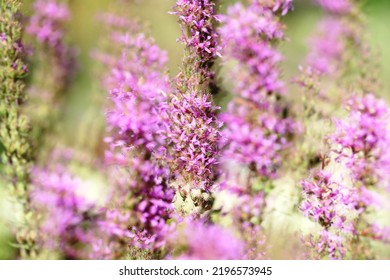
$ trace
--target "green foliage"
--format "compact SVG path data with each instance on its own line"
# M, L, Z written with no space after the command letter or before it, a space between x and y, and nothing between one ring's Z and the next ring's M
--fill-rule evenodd
M28 191L29 185L29 172L31 161L31 152L29 139L30 127L28 119L22 112L22 105L26 101L25 86L24 80L27 74L27 68L24 62L24 49L21 42L22 32L22 27L19 20L20 2L15 0L2 0L0 6L0 98L0 139L2 150L0 159L3 166L1 170L1 175L8 186L13 197L17 202L22 204L22 212L25 214L29 213ZM30 248L31 244L31 239L28 243L23 235L18 237L19 246ZM23 221L21 227L25 227L26 223ZM19 232L27 232L22 230Z

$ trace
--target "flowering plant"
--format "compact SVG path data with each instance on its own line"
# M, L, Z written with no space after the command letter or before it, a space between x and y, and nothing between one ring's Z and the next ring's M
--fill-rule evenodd
M386 80L382 86L379 53L372 43L364 5L356 0L314 0L310 1L276 0L219 1L215 0L177 0L169 10L165 1L155 1L152 12L143 13L149 6L148 1L114 0L103 11L98 1L83 12L84 1L37 0L33 1L0 0L0 179L1 209L12 209L0 214L0 240L0 259L4 250L11 258L34 259L221 259L225 260L280 259L385 259L390 257L389 193L390 189L390 110L386 102ZM317 14L311 4L321 11L321 18L315 23ZM299 13L310 13L311 17L301 17Z

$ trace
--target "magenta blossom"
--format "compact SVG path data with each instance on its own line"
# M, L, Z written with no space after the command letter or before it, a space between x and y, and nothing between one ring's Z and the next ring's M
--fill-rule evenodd
M311 51L308 56L307 59L308 66L317 73L321 75L327 75L332 74L338 70L339 63L341 62L346 49L346 38L350 32L346 26L338 18L329 17L320 21L317 28L316 33L310 42L312 46ZM328 31L332 29L332 33Z
M39 230L40 230L40 245L46 250L56 252L67 258L83 258L79 249L90 242L90 236L87 230L88 218L95 206L76 192L81 187L81 181L64 171L60 170L54 172L50 172L46 170L35 169L33 173L32 180L35 188L31 194L31 199L32 207L43 214Z
M314 249L319 255L327 255L330 259L335 260L344 258L347 252L345 246L345 242L341 236L330 232L326 230L320 232L317 238L311 236L306 240L306 244L310 247Z
M288 118L283 117L282 103L277 102L285 91L284 85L280 77L279 63L283 58L271 42L279 41L284 38L282 26L271 10L257 1L252 1L249 7L245 8L242 4L236 4L228 8L228 15L222 18L223 25L220 30L221 36L226 45L223 53L225 58L235 60L237 64L232 75L235 81L233 89L234 99L229 103L227 112L221 115L221 119L227 124L223 135L228 139L224 154L225 157L246 165L263 177L268 178L274 177L281 162L281 152L288 147L288 138L294 130L294 122Z
M192 222L187 224L186 233L185 231L187 249L185 253L179 256L180 259L191 260L236 260L243 259L243 249L244 251L243 243L221 227L214 225L207 225L200 222Z
M29 24L27 28L27 32L36 36L37 39L42 43L47 44L53 48L58 47L64 35L64 32L62 28L62 24L70 19L70 14L68 9L66 5L58 2L54 0L37 0L34 5L34 10L35 12L31 18Z
M355 180L359 181L366 185L382 179L387 179L386 175L389 169L390 163L388 150L387 148L390 142L389 111L384 100L378 99L373 94L369 94L363 97L354 97L348 101L348 108L350 112L347 120L344 121L340 120L335 120L336 131L329 139L336 144L335 151L339 160L345 161L347 167L351 169L351 174Z
M352 5L352 1L354 0L315 0L317 3L319 5L325 10L331 13L340 14L346 14L350 12L353 6Z
M40 46L43 53L52 57L50 61L54 61L52 72L54 77L53 88L49 89L53 98L54 96L66 86L75 71L76 67L75 61L76 51L67 44L65 40L65 25L70 19L70 13L67 5L63 3L59 3L55 0L37 0L34 5L34 12L30 19L26 29L29 34L33 35L35 39Z
M218 35L215 31L213 24L218 19L215 13L215 3L211 0L177 0L173 13L179 17L179 23L181 24L183 36L179 40L186 44L189 48L194 49L200 60L199 63L210 63L217 56L219 56L219 51L220 47L217 43ZM189 35L185 34L189 30Z
M111 68L103 83L109 92L110 104L107 114L107 120L110 136L106 138L109 148L106 152L107 163L118 168L117 176L127 176L129 180L118 180L113 195L116 199L115 203L122 207L122 213L131 209L133 221L128 223L128 234L118 236L121 243L130 236L129 245L142 249L157 250L165 244L165 240L170 228L168 224L173 208L172 202L174 195L174 190L167 185L170 175L169 171L160 161L161 157L165 154L164 139L161 132L162 122L160 106L164 101L169 88L168 80L165 74L167 58L166 52L160 50L152 38L142 34L139 30L133 33L118 31L116 27L124 25L136 26L136 23L132 24L121 20L115 17L110 17L109 24L114 24L110 39L120 47L119 56L112 55L110 60L102 60Z
M175 80L175 87L168 95L168 99L162 110L164 117L164 125L163 134L166 140L167 150L167 158L172 172L176 175L179 188L196 189L209 193L216 180L216 173L217 159L219 155L219 143L222 137L220 130L222 125L217 118L217 113L220 108L213 104L211 95L214 81L214 73L211 69L219 52L218 35L215 29L217 19L214 1L207 0L177 0L173 14L177 15L182 31L182 37L178 40L184 43L186 50L182 70Z
M353 207L353 202L354 194L352 190L344 186L333 179L331 174L323 170L319 170L314 172L310 178L301 182L303 189L304 200L299 209L307 216L311 217L314 221L318 222L321 226L327 230L332 227L349 232L353 232L352 224L347 222L347 217L348 213Z
M221 137L219 129L223 125L215 118L215 113L219 108L213 105L206 95L198 98L195 93L181 96L179 99L173 98L170 104L164 108L169 120L164 122L168 144L172 146L171 155L176 159L174 165L174 170L182 170L181 172L184 176L185 180L194 182L194 188L209 190L213 183L214 169L217 162L216 160L218 153L218 143Z

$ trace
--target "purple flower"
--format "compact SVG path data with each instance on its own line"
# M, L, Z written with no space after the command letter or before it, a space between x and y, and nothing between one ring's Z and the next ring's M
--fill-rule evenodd
M135 196L142 197L134 209L138 215L139 223L135 225L132 236L133 239L132 244L139 248L150 249L158 249L165 245L166 239L172 228L167 222L171 217L174 208L172 203L174 196L174 190L166 185L167 181L159 181L162 179L167 178L165 169L160 169L151 163L146 162L139 166L133 166L139 173L137 174L141 180L132 190Z
M76 67L75 62L76 51L67 45L64 39L65 35L65 25L70 19L70 13L67 5L63 3L59 3L55 0L36 0L34 4L34 12L29 21L26 31L34 37L40 46L41 50L44 55L49 55L53 58L46 60L50 61L54 61L54 63L51 74L54 78L53 86L55 91L61 91L66 85L74 72ZM53 92L54 96L57 92Z
M61 44L64 33L62 26L62 24L70 19L70 14L68 9L66 5L62 3L58 3L54 0L37 0L34 4L34 13L30 20L29 24L27 28L27 32L36 36L37 40L44 44L46 44L53 48L57 48L59 44Z
M40 169L35 169L32 173L32 181L34 188L31 194L31 203L34 210L42 214L42 219L39 226L39 232L41 236L38 239L38 245L49 252L56 252L68 259L83 258L81 247L90 242L90 237L86 229L88 217L92 212L94 205L88 202L80 195L77 192L81 185L81 181L64 171L60 170L52 172Z
M4 33L0 33L0 41L3 43L7 42L7 35Z
M113 182L116 187L113 194L115 204L122 208L123 212L131 210L133 221L128 221L129 232L125 234L114 227L113 238L108 238L110 243L98 246L98 248L107 248L111 246L117 246L113 242L117 231L122 234L117 235L119 244L128 238L130 245L143 249L156 250L163 246L170 227L167 222L172 216L174 191L168 186L169 172L160 162L161 157L164 153L164 139L161 134L161 120L160 107L165 98L164 93L169 90L168 80L165 75L166 53L158 48L153 39L147 37L139 31L132 34L124 32L117 32L115 27L110 37L117 45L121 51L119 56L112 55L110 60L104 60L111 69L107 75L104 84L109 92L110 104L107 114L107 121L110 134L106 141L109 145L106 155L107 163L117 167L114 176L127 176L127 180L117 180ZM118 18L114 21L118 23Z
M244 244L224 229L216 225L207 225L200 221L198 222L187 222L185 234L185 243L187 248L185 252L179 256L179 259L190 260L236 260L243 259Z
M218 37L213 25L218 18L215 13L215 3L210 0L177 0L176 4L172 13L178 16L180 25L181 25L183 35L179 40L184 43L200 59L193 62L201 64L204 63L211 63L219 54L220 47L217 43Z
M164 109L167 119L164 123L166 136L168 143L171 147L170 156L174 157L173 170L178 170L182 175L185 182L192 182L194 188L209 190L213 183L213 179L218 151L218 144L222 135L219 130L222 125L216 118L216 112L219 108L212 104L207 95L198 97L195 93L189 94L177 97L173 97L171 101Z
M236 96L229 104L227 112L220 117L227 124L223 134L228 140L224 156L247 166L254 170L261 176L267 178L275 176L277 170L281 163L281 152L288 147L288 139L296 127L293 121L283 116L283 108L282 103L278 101L284 92L284 85L280 78L279 63L282 57L271 42L280 40L284 37L282 26L274 14L273 9L269 9L267 5L253 0L249 7L245 8L240 4L236 4L228 8L227 16L222 18L223 25L220 30L221 36L226 45L223 53L225 58L235 60L237 64L232 75L235 80L233 92Z
M249 1L252 6L256 6L256 5L260 8L264 10L268 10L275 14L280 11L282 16L286 15L289 11L293 10L293 0L267 0L263 1L259 0L251 0Z
M345 243L343 239L340 235L332 233L326 230L319 232L318 237L314 238L313 236L309 236L309 237L305 242L308 247L312 248L320 255L327 255L331 259L335 260L336 259L342 259L345 257L346 253Z
M288 12L289 11L293 10L293 0L274 0L274 5L272 9L274 13L275 12L279 10L282 10L282 15L286 15Z
M317 171L314 171L310 178L301 182L303 189L303 195L304 199L300 207L300 209L305 215L310 217L315 221L319 223L323 228L327 230L331 227L346 231L352 231L351 224L346 222L348 213L353 207L354 197L354 193L351 189L344 186L332 178L332 176L329 172L322 170Z
M384 100L378 99L373 94L369 94L363 97L355 97L349 100L347 105L350 112L347 120L335 120L336 132L329 137L332 143L336 144L335 151L338 160L343 160L349 169L354 180L362 182L365 185L375 184L378 180L385 179L390 165L389 155L387 148L390 142L390 133L388 125L389 121L389 111Z
M343 22L339 19L331 17L328 17L320 21L316 30L316 34L311 38L311 51L308 56L307 59L308 66L317 73L323 75L328 75L333 73L338 70L341 61L346 50L346 37L350 35L350 32ZM328 31L332 29L332 33Z
M344 120L335 120L335 131L329 138L329 146L336 157L330 157L323 162L323 168L329 165L329 161L333 160L342 167L346 167L349 175L351 187L344 186L339 180L335 179L335 175L323 170L315 171L310 178L301 182L304 200L300 206L300 210L322 226L324 231L320 236L318 241L309 242L309 246L316 249L320 255L327 250L330 258L343 258L345 250L340 247L345 242L357 247L349 236L341 233L351 233L353 238L368 237L381 240L382 232L372 225L367 216L372 209L381 205L381 198L374 190L388 178L384 175L389 169L389 158L387 148L390 137L388 123L389 113L385 101L376 98L372 93L361 97L355 96L348 101L349 116ZM359 257L368 251L362 252L355 250L352 254L353 258ZM361 243L362 249L366 245ZM382 238L386 242L386 237Z
M127 146L129 141L134 145L139 146L144 145L151 152L158 143L157 135L159 119L158 104L164 100L163 92L168 91L168 83L166 77L161 73L161 69L164 69L166 61L166 53L162 51L155 45L154 41L146 38L142 33L131 38L127 38L122 44L125 51L124 51L116 63L112 66L112 70L105 81L109 90L113 108L107 113L107 120L110 126L117 129L121 138L131 138L129 139L121 139L124 141L114 143L115 145L125 143Z
M166 138L167 155L172 172L176 175L179 187L185 187L191 189L200 189L205 192L210 192L216 178L216 169L219 152L218 146L222 136L220 130L222 125L217 119L216 115L220 108L213 105L211 95L214 74L211 69L220 48L217 43L218 36L215 30L214 25L217 18L215 14L215 4L208 0L177 0L173 14L178 16L183 33L180 39L186 46L186 52L183 63L183 69L175 80L175 87L168 96L168 100L161 109L164 118L162 134Z
M390 228L388 225L387 227L379 226L379 225L375 223L371 225L371 236L373 239L381 241L386 244L390 244Z
M321 7L331 13L340 14L346 14L351 12L353 6L351 2L351 0L315 0Z
M273 178L276 174L278 168L282 160L281 153L288 145L287 137L294 128L294 123L288 119L281 119L276 115L269 114L254 106L252 111L247 107L251 107L249 101L247 106L233 103L229 104L228 111L220 117L226 123L226 127L224 131L224 135L228 140L228 146L224 153L225 157L236 161L252 168L261 176L266 178L268 177ZM249 116L255 112L258 116Z
M233 209L233 216L234 222L242 239L245 243L244 247L245 251L245 259L266 259L266 239L261 226L263 219L263 214L266 204L265 196L264 192L258 192L260 193L250 195L243 193L238 197L239 201Z
M367 234L367 228L371 227L371 223L367 215L374 209L382 205L381 199L377 192L381 187L386 189L389 185L390 155L388 148L390 142L389 111L384 100L378 99L373 94L369 94L362 97L355 96L348 101L348 106L349 114L346 120L335 120L336 131L330 136L330 140L334 147L334 153L337 155L336 160L342 163L349 170L352 181L355 187L355 194L353 198L354 207L358 214L358 218L355 219L354 224L357 236L366 236L388 242L385 231L384 234L373 225L371 234Z

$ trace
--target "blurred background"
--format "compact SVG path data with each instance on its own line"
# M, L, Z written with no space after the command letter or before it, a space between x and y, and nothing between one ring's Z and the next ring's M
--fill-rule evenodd
M69 42L79 50L78 64L78 72L66 98L60 126L63 144L69 146L84 150L101 150L101 137L104 132L104 117L101 106L105 98L105 93L99 86L97 64L91 57L91 51L98 47L99 42L104 34L102 24L96 20L96 15L109 9L111 0L68 0L72 14L72 19L69 25ZM146 22L160 47L168 51L170 75L175 77L180 67L183 51L183 46L175 40L181 35L175 16L168 13L176 0L139 0L133 2L129 17L136 17ZM288 81L298 74L298 67L308 50L308 37L316 26L316 22L322 17L321 11L308 0L295 0L295 10L283 19L288 27L287 34L289 40L281 45L281 49L285 56L283 67L285 80ZM390 103L390 0L367 0L363 2L368 21L368 27L371 38L371 44L381 52L381 79L384 88L380 94ZM7 230L7 218L0 219L0 259L12 257L12 250L9 250L9 234ZM223 13L228 5L237 2L237 0L221 0L221 8L219 12ZM26 14L31 14L31 0L26 0L23 8ZM298 88L292 86L288 94L300 94ZM7 212L3 203L0 207L0 213ZM0 198L4 191L0 187Z

